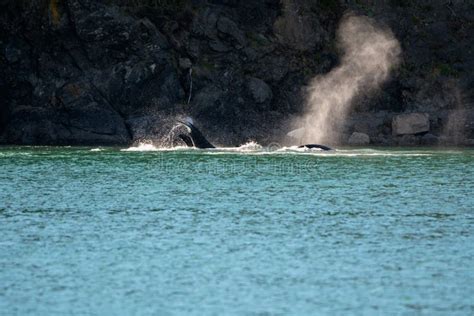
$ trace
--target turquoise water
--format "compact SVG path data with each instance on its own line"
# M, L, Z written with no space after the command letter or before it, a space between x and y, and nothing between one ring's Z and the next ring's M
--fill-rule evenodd
M407 315L474 315L474 150L374 150L343 150L331 153L256 150L214 151L188 150L160 151L149 147L126 151L120 149L5 147L0 149L0 315L288 315L402 314Z

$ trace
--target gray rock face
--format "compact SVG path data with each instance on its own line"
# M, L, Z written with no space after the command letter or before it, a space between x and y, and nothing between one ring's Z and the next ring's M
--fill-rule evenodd
M368 145L370 142L370 138L367 134L358 132L353 132L355 133L352 133L348 140L348 144L351 145L359 146Z
M269 101L273 98L273 94L271 89L263 80L256 78L250 78L248 82L248 88L254 100L258 103L263 103Z
M353 1L266 0L244 1L229 0L197 1L175 1L165 6L142 6L143 1L119 1L69 0L57 1L57 12L52 14L50 6L31 1L0 0L0 142L36 144L125 144L138 139L160 139L168 130L177 115L192 115L209 137L222 145L238 145L250 139L264 143L281 141L291 117L303 113L307 94L305 87L315 77L330 72L343 57L337 46L336 30L342 17L347 10L363 15L372 15L376 21L391 28L403 47L404 62L376 95L355 97L349 115L333 132L342 135L340 139L365 144L366 138L352 132L368 135L370 144L471 144L474 137L474 64L472 57L474 42L467 39L474 33L474 24L470 23L474 10L473 1L451 1L448 10L444 2L431 1L428 6L402 5L400 1L365 1L363 6Z
M394 117L392 121L392 131L394 135L405 135L416 134L430 131L429 115L425 113L408 113L406 114L401 114Z
M87 145L96 144L103 145L124 144L130 141L130 136L120 116L112 110L108 110L101 107L96 104L90 104L88 106L68 112L60 112L42 108L25 106L17 109L12 113L12 117L10 123L6 126L5 136L11 143L18 144L30 144L51 145L55 144L64 145Z
M184 93L178 78L177 70L172 66L167 40L147 18L137 19L112 6L107 6L97 2L69 0L58 8L61 20L68 22L49 25L34 29L35 47L29 47L15 41L13 47L21 47L21 54L34 60L23 59L24 74L17 67L3 70L1 76L10 73L16 76L8 75L9 80L5 84L13 86L28 84L32 91L27 93L32 97L21 101L29 106L17 107L12 103L6 111L0 111L7 116L3 139L8 142L34 144L126 144L131 141L131 136L124 122L125 117L143 108L153 107L159 109L168 109L183 98ZM9 60L14 61L16 55L8 53ZM32 5L30 14L39 14ZM39 72L34 68L37 61Z

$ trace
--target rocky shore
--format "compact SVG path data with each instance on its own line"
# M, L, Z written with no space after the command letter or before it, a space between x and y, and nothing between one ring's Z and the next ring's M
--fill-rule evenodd
M353 103L352 111L340 132L342 145L455 145L474 146L474 4L468 1L422 1L394 0L389 1L267 0L244 1L232 0L171 0L139 1L46 0L24 1L0 0L0 144L79 145L124 145L143 140L163 142L178 116L192 116L213 143L221 145L239 145L251 139L264 144L282 140L289 130L288 122L303 110L307 87L313 77L329 72L339 61L339 52L335 40L335 33L341 17L348 12L368 16L392 30L401 44L403 61L377 95L361 96Z

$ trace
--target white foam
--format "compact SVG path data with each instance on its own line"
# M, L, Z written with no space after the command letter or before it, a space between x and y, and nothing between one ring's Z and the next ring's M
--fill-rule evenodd
M213 149L208 149L213 152L217 151L221 151L226 152L230 151L235 152L259 152L265 149L261 146L261 145L254 141L250 141L238 147L217 147Z
M329 157L405 157L428 156L432 156L434 152L422 152L414 151L416 152L404 151L389 151L365 149L335 150L326 151L319 149L299 148L295 145L290 147L284 147L274 150L271 148L267 148L263 147L259 150L241 150L240 147L232 148L217 148L210 150L203 150L204 153L214 155L227 154L230 152L238 153L248 155L268 155L291 156L306 156Z
M133 146L125 149L121 149L121 151L130 151L132 152L137 151L141 152L146 151L155 151L159 149L152 144L150 143L140 143L136 146Z
M253 151L262 150L262 146L256 142L254 141L250 141L238 147L239 150L244 151Z
M149 142L143 142L131 147L124 149L120 151L135 152L148 152L159 151L163 152L184 151L189 151L200 152L204 154L217 155L233 153L238 153L248 155L299 155L325 157L401 157L432 156L435 152L427 150L396 150L360 149L336 149L327 151L317 148L301 148L294 146L275 148L271 146L267 147L262 146L256 142L251 141L238 147L221 147L206 149L200 149L192 147L181 146L173 147L158 147ZM95 148L90 151L101 151L101 148Z
M188 150L192 150L195 148L185 146L167 147L158 147L148 142L142 142L135 146L130 147L125 149L121 149L121 151L133 152L162 151L169 151Z

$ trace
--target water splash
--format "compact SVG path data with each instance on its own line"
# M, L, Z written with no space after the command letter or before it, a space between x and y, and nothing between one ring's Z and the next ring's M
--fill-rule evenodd
M326 158L335 157L374 157L428 157L439 153L439 151L433 150L389 150L367 149L340 149L329 151L325 151L317 149L301 148L297 146L280 147L278 149L262 146L256 142L251 141L237 147L220 147L208 149L200 149L186 146L164 147L155 146L150 142L143 142L131 147L120 150L126 152L191 152L196 154L211 155L241 155L264 156L270 155L283 156L310 156ZM462 154L462 151L443 151L447 154Z
M304 127L305 132L300 141L306 143L315 143L335 144L339 143L338 134L355 98L362 93L367 94L372 93L378 89L384 81L388 79L391 70L399 64L399 56L401 52L400 45L390 30L377 25L371 18L359 16L346 15L342 20L337 33L338 44L343 52L340 65L327 74L314 78L310 85L305 114L294 122L294 128Z
M171 147L175 147L176 144L175 143L178 138L179 133L181 133L182 129L182 124L176 123L170 130L169 132L160 143L160 147L166 147L170 148Z
M262 146L256 142L254 141L250 141L236 148L239 150L242 151L251 151L262 150Z
M123 151L129 151L133 152L136 151L140 152L147 151L155 151L159 150L159 148L155 146L150 142L141 142L134 146L124 149L120 150Z

